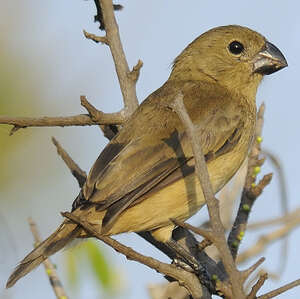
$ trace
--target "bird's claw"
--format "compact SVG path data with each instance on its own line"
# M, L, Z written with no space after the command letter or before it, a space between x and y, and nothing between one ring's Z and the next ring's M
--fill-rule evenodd
M184 261L178 258L174 258L172 262L172 264L176 265L176 266L181 268L188 272L193 273L198 272L199 270L199 266L197 265L190 265L188 264Z

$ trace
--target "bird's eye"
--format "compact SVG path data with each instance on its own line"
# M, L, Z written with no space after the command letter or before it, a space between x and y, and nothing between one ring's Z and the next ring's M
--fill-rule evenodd
M229 47L229 50L232 54L237 55L242 53L244 49L243 43L242 45L241 43L237 41L234 41L230 43L228 49Z

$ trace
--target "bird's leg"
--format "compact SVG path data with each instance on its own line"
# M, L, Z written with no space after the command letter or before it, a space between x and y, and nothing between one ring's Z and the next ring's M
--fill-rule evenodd
M191 269L195 271L194 272L198 273L200 269L200 268L199 264L196 258L190 253L181 245L175 241L172 237L172 232L175 226L173 222L171 222L170 225L158 228L158 229L151 231L151 234L154 239L165 244L171 251L175 253L175 255L171 257L176 264L187 270L191 272ZM187 265L188 266L192 267L187 269ZM182 266L184 262L185 266ZM181 260L179 263L179 259Z
M155 245L156 241L161 242L166 245L166 247L174 254L167 253L168 256L173 259L173 262L182 268L190 272L194 272L201 275L207 276L206 270L203 267L194 256L181 245L172 238L172 233L175 225L172 222L169 226L165 226L152 231L151 230L151 235L155 241L151 243ZM147 240L151 242L148 237Z
M199 272L201 267L199 263L195 257L193 256L184 248L178 243L172 239L171 239L166 242L167 246L174 250L179 258L179 259L176 258L172 261L176 264L188 271L191 272L191 268L197 273Z
M215 287L207 270L204 265L203 265L190 253L181 245L174 240L172 239L171 239L166 242L166 244L171 250L175 251L175 252L178 257L179 258L173 258L173 262L180 267L185 270L189 272L194 272L199 278L202 284L204 285L210 290L214 292L215 291Z

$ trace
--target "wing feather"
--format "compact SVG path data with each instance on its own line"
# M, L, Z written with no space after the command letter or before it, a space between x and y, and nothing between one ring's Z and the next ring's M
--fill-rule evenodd
M90 173L83 189L85 198L91 204L96 204L98 209L106 210L106 214L103 220L103 231L109 229L116 219L125 209L150 196L152 192L156 192L168 184L183 178L189 173L194 171L192 150L189 141L180 121L171 109L166 108L166 103L162 104L162 95L169 99L168 94L163 86L163 92L157 91L140 106L137 111L120 132L107 146L96 161ZM235 104L230 102L231 98L226 91L219 91L218 94L225 93L221 99L215 97L216 86L212 86L207 94L208 87L195 84L194 88L188 87L188 93L184 94L184 102L192 120L199 130L198 135L207 159L214 159L216 155L221 155L231 150L238 141L243 124L241 121L240 112ZM176 94L177 90L169 88L169 93ZM202 97L202 88L206 88L206 96ZM233 111L223 111L229 108Z

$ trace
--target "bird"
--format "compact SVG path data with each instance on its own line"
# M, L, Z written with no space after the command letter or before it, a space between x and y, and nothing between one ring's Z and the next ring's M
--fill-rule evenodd
M172 239L172 232L175 226L173 219L184 221L196 213L205 203L200 183L195 174L195 163L192 148L185 128L178 116L171 108L176 97L180 92L187 112L196 130L196 135L202 147L213 191L217 193L235 174L247 156L253 138L256 119L256 95L258 87L263 77L286 67L287 61L279 49L259 33L248 28L237 25L229 25L214 28L202 34L187 46L174 61L170 76L162 86L148 96L124 124L121 130L106 146L93 165L79 194L72 205L72 214L86 220L102 235L109 236L127 232L149 232L158 241L168 244ZM46 259L76 239L91 236L79 225L66 218L53 234L40 244L21 261L9 278L6 287L11 287L22 277L31 271Z

